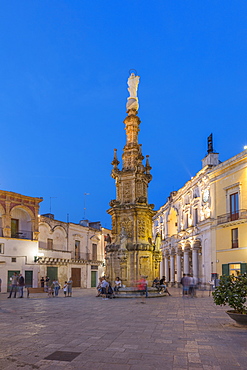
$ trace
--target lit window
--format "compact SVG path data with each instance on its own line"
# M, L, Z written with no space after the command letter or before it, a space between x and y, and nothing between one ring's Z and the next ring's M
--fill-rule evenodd
M240 274L241 270L241 265L239 264L229 264L229 275L239 276L238 275Z

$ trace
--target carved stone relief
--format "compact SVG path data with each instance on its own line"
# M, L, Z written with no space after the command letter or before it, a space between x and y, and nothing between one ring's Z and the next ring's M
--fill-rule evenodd
M132 237L132 223L130 219L128 218L124 218L121 223L121 228L124 228L125 232L126 232L128 237Z
M131 183L129 182L125 182L124 186L123 199L126 202L130 202L131 200Z
M146 234L145 229L146 227L145 220L138 220L138 237L142 239L145 239Z
M143 192L143 185L141 181L137 181L136 186L136 197L140 197L144 195Z

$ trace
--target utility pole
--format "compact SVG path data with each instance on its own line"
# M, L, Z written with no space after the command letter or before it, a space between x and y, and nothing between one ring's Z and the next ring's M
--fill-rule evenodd
M58 197L50 197L50 215L51 213L51 201L52 199L56 199Z

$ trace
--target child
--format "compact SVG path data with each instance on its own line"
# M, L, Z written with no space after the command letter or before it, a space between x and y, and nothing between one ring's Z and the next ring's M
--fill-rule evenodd
M64 295L65 298L67 293L68 287L67 281L66 280L65 283L63 287Z
M48 297L52 297L53 295L53 291L51 286L49 287L48 288Z

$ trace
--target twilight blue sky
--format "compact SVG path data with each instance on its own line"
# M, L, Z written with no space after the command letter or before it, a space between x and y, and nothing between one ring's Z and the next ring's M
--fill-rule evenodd
M52 211L57 219L66 220L68 213L70 221L77 222L84 217L84 198L86 198L86 217L93 221L101 221L103 226L110 227L112 222L106 212L110 200L115 198L114 180L110 177L113 149L117 147L120 160L125 140L123 120L126 116L127 80L130 68L136 69L141 78L138 93L140 106L139 115L142 122L138 141L143 144L143 155L149 154L153 178L149 188L149 202L155 204L155 209L164 204L170 191L177 190L201 168L201 160L207 152L207 136L212 132L214 137L214 147L220 154L220 160L224 161L242 151L247 142L247 76L246 72L247 50L247 0L214 1L182 0L149 0L101 1L63 0L15 1L0 1L0 122L1 132L0 189L44 198L40 213L50 212L50 197L52 197Z

